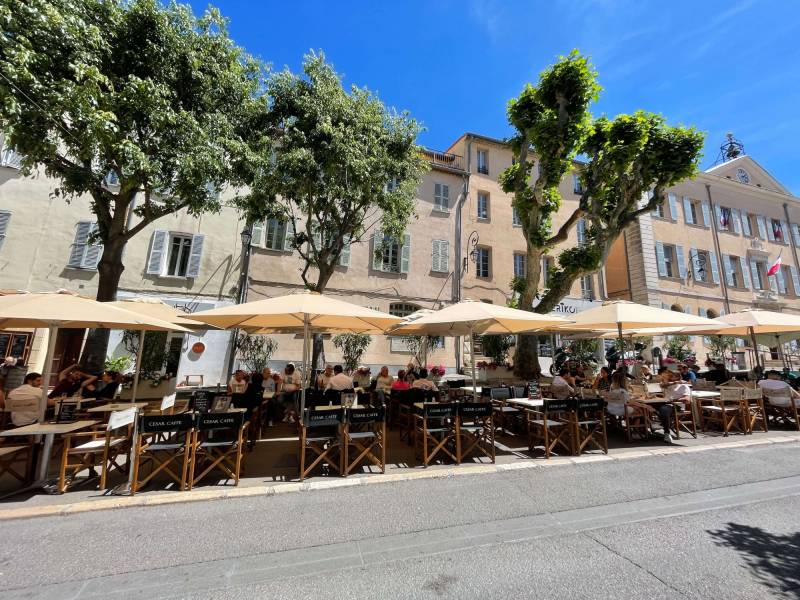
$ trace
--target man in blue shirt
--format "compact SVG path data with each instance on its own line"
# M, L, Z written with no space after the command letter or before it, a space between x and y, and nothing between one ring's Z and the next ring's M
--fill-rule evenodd
M693 384L696 382L697 378L696 373L685 364L681 364L679 368L681 380L688 383Z

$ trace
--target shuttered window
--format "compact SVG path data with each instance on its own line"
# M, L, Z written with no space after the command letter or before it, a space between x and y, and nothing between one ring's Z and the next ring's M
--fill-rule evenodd
M449 212L450 208L450 204L449 200L450 196L449 191L449 186L445 184L435 183L434 198L434 209L441 212Z
M583 246L587 243L586 230L586 223L585 219L579 219L576 224L577 242L579 246Z
M477 201L477 218L483 220L488 220L490 207L489 206L489 194L485 192L478 192Z
M71 247L67 265L70 268L93 270L96 269L102 254L103 248L102 244L96 243L97 223L89 221L81 221L76 224L75 238Z
M446 240L432 240L432 259L431 270L435 272L444 273L449 273L449 242Z
M153 233L146 271L150 275L176 277L195 278L199 276L205 239L204 234L173 233L162 230L158 230Z
M526 255L522 253L513 253L513 265L514 277L519 278L524 278L526 275Z
M11 216L11 212L7 211L0 211L0 249L2 249L3 244L7 234L10 222Z
M411 235L407 233L403 235L403 239L402 243L395 239L389 236L385 236L381 231L376 231L372 237L372 264L373 270L378 271L400 273L408 273L410 269L411 247Z

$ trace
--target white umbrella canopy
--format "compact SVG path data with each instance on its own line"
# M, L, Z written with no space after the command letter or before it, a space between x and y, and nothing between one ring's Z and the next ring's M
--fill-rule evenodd
M556 326L566 325L569 321L561 317L545 314L539 314L503 306L469 300L465 300L431 313L423 315L411 322L404 323L387 331L391 335L431 335L468 336L471 344L471 359L473 390L473 397L477 401L476 381L474 359L474 334L512 334L538 331Z
M572 323L565 325L561 329L566 331L599 330L616 330L619 335L619 330L634 330L651 329L650 333L641 335L657 335L658 329L663 333L674 333L676 328L684 328L688 326L705 326L710 328L720 325L717 321L689 314L649 306L622 300L605 301L601 306L589 309L572 316Z
M296 331L307 327L314 331L341 331L375 333L383 333L387 328L400 322L400 318L315 292L306 291L297 293L194 313L185 317L222 328L231 328L238 327L254 333L276 333Z
M205 329L209 329L213 327L187 318L187 313L183 312L159 299L153 298L135 298L111 302L113 306L127 310L138 314L163 320L178 325L183 328L192 330Z

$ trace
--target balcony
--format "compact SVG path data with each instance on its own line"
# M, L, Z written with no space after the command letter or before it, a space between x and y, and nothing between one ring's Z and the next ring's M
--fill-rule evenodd
M423 149L423 154L426 160L433 166L457 172L464 172L464 164L463 157L458 155L426 149Z

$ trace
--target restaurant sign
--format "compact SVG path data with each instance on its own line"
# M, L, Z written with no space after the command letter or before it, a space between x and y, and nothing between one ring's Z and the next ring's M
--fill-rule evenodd
M603 303L597 300L589 300L577 298L568 298L568 297L561 300L554 308L550 314L566 317L577 314L585 310L599 306ZM533 302L534 307L539 303L538 299Z

